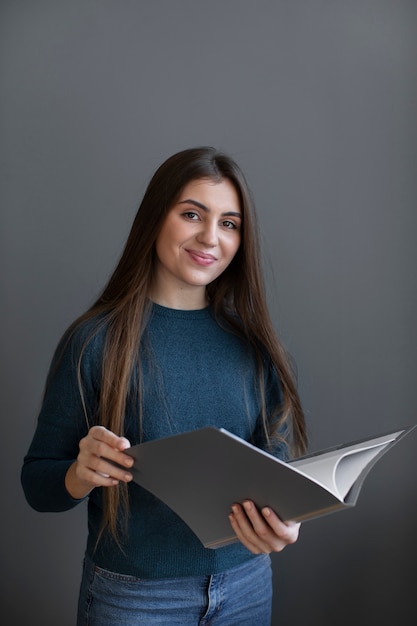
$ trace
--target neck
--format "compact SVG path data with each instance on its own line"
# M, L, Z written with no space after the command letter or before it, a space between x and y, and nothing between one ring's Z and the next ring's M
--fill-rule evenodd
M149 297L150 300L155 303L165 307L180 310L197 310L205 308L208 304L208 300L205 287L203 291L196 293L197 290L181 290L171 293L168 291L162 292L158 290L150 290Z

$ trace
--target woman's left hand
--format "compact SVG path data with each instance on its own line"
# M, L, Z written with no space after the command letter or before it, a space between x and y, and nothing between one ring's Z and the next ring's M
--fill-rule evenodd
M246 501L241 504L233 504L231 513L229 519L233 529L239 539L246 548L255 554L278 552L282 551L288 544L292 544L297 541L299 533L300 523L294 522L283 522L279 518L270 508L266 507L259 512L252 501Z

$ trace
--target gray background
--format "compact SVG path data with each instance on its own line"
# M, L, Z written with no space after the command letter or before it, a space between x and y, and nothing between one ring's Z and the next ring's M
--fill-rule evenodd
M2 615L11 615L8 624L73 625L86 531L85 507L63 514L40 514L28 509L19 483L20 464L30 442L50 357L64 328L93 301L116 262L143 191L157 164L181 148L208 143L230 152L246 171L259 207L269 297L275 324L298 364L300 390L308 419L312 450L415 423L417 341L416 332L416 79L417 3L403 0L306 1L76 0L2 1L0 6L1 86L1 165L2 395ZM304 524L298 544L273 557L275 582L274 626L369 624L414 625L417 543L416 435L412 435L380 462L367 480L356 509Z

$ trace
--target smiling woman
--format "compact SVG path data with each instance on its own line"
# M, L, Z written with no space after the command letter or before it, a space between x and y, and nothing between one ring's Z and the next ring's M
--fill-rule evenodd
M206 287L218 277L232 261L240 245L241 214L239 197L233 184L227 179L220 182L214 182L209 179L199 179L190 182L183 189L177 202L168 212L156 241L156 251L157 259L154 271L154 278L150 293L152 300L162 305L175 308L198 309L208 305Z
M186 524L161 502L132 481L130 456L123 452L131 445L209 425L220 426L283 458L306 451L304 418L289 360L274 331L266 305L254 205L243 172L230 157L209 147L185 150L169 158L155 173L146 191L119 262L102 293L92 307L69 327L58 347L50 369L37 427L22 469L22 482L28 502L39 511L66 511L88 498L89 532L79 601L78 626L109 626L116 623L194 626L205 623L214 611L217 623L266 626L270 623L272 586L269 554L297 540L299 525L282 522L268 507L259 512L250 501L230 503L230 523L240 542L216 550L206 549Z

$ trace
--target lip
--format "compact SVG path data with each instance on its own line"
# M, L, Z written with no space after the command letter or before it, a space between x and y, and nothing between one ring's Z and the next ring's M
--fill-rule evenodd
M208 266L213 264L217 259L214 255L200 251L192 249L186 249L186 251L193 261L202 266Z

